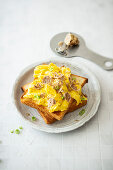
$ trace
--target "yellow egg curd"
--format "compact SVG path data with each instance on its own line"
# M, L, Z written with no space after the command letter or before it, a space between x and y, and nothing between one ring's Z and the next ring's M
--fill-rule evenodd
M82 98L83 100L87 100L88 99L84 96L82 96L81 89L81 84L77 81L75 77L73 78L72 74L70 69L64 66L60 67L59 67L52 63L45 65L47 64L36 66L34 70L34 79L33 81L28 89L27 93L23 96L25 98L29 98L35 101L38 105L42 105L48 107L48 108L50 112L61 111L67 110L69 106L70 102L70 98L72 98L76 100L77 105L82 102Z

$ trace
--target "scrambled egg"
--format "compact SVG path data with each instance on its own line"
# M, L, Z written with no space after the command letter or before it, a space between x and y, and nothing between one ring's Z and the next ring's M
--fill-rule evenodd
M70 85L71 70L68 68L63 66L61 67L57 67L55 64L51 63L48 65L40 65L36 67L35 66L34 73L34 81L33 81L28 89L28 92L22 97L27 98L32 98L38 105L42 105L48 107L49 105L49 110L50 112L59 111L63 111L68 109L69 103L69 97L75 99L77 103L77 106L80 102L81 104L81 94L82 96L81 90L81 86L77 81L73 81L74 85L76 88L76 90L73 90ZM68 97L66 100L66 95L68 92ZM50 102L50 99L54 99L52 101L53 103Z

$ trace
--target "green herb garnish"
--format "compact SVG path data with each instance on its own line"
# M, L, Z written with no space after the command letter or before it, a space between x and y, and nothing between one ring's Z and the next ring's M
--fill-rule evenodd
M82 109L79 113L80 117L81 116L85 113L85 109Z
M58 90L59 90L60 87L59 86L55 86L55 89Z
M81 100L85 100L87 99L83 96L82 98L81 96Z
M76 80L75 76L74 78L73 76L72 80Z
M53 67L50 67L50 71L53 71Z
M33 116L32 119L34 121L36 121L36 117Z
M62 99L64 99L64 96L62 96Z
M16 129L15 132L16 134L20 134L20 130L18 129Z
M19 129L23 129L23 127L21 126L19 126Z
M9 131L12 133L14 133L14 130Z
M35 98L40 99L40 96L36 95L34 95Z

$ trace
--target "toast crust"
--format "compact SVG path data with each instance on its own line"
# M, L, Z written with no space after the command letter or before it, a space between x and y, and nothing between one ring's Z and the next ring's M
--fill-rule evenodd
M81 104L80 102L77 106L76 103L76 101L74 100L70 106L67 113L72 112L86 105L87 104L87 100L83 100Z
M82 77L77 75L71 74L72 76L76 78L76 80L78 80L82 87L87 83L88 83L88 78Z
M38 109L37 110L38 112L42 117L46 124L51 124L55 122L57 120L51 116L47 113L43 112Z

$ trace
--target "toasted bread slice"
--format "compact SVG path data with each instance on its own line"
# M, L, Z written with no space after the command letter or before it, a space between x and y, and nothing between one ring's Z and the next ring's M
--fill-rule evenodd
M46 124L51 124L55 122L56 120L54 117L45 112L43 112L39 109L41 108L39 108L37 109L39 113L42 117L44 120ZM72 112L75 110L80 109L78 108L82 107L87 104L87 100L83 100L82 103L81 103L78 105L76 105L76 101L74 99L67 112L67 113ZM30 84L31 83L24 85L22 88L22 89L24 92L28 89L27 88Z
M47 113L47 112L40 110L40 106L37 110L42 117L46 124L50 124L54 123L57 119L56 119L52 116ZM72 112L80 108L81 107L82 107L87 104L87 100L83 100L82 103L81 103L78 105L76 105L76 101L74 99L68 110L66 114L70 112Z
M37 110L38 112L42 117L46 124L51 124L55 122L56 120L56 119L47 113L45 112L40 111L39 107ZM82 107L87 104L87 100L83 100L82 103L81 103L78 105L76 105L76 101L74 99L68 110L66 114L70 112L74 112L72 111L79 109L81 107ZM30 84L31 83L24 85L22 88L22 89L24 92L28 89L27 88Z
M53 117L51 116L47 113L43 112L38 109L37 109L39 113L42 117L44 120L46 124L51 124L55 122L56 121L58 121ZM83 100L82 103L81 103L78 105L76 105L76 101L73 101L73 102L70 106L66 114L70 112L72 112L86 105L87 104L87 100Z
M61 120L68 111L69 113L72 109L72 111L80 107L82 107L82 104L77 105L79 106L76 105L76 100L75 102L72 98L69 105L69 109L64 111L59 111L51 113L49 111L48 107L47 107L40 105L36 104L32 99L23 98L23 97L27 92L27 90L30 85L30 83L25 85L22 87L23 92L24 91L25 91L23 95L22 95L20 100L21 100L22 103L34 108L38 110L42 113L45 113L49 115L50 117L51 115L51 119L54 118L58 120ZM88 79L86 78L75 75L72 74L72 77L74 77L78 80L82 87L88 82ZM74 105L73 103L74 101ZM87 101L86 102L87 104Z
M38 109L37 109L39 113L42 117L46 124L51 124L55 122L57 120L55 118L51 116L47 113L43 112Z
M73 100L73 101L69 108L67 113L72 112L86 105L87 104L87 100L82 100L82 103L80 103L77 105L75 100ZM83 93L83 95L84 95L84 94Z
M23 85L21 88L24 92L27 91L27 90L29 87L31 83L30 83Z
M82 77L77 75L71 74L72 77L76 78L76 79L79 83L80 85L81 83L82 88L87 82L88 84L88 78Z
M49 111L48 107L47 107L40 105L39 105L32 100L34 99L24 98L23 97L27 92L26 90L21 97L21 99L20 97L21 103L25 104L33 108L40 110L42 112L44 112L48 114L58 120L61 120L64 116L66 114L67 110L63 111L58 111L50 113L52 112L49 112ZM72 103L73 99L71 99L70 104Z
M46 124L51 124L55 122L56 120L56 119L47 113L46 112L42 112L39 108L37 109L39 113L42 117L44 120ZM25 85L20 88L25 92L26 92L31 83L29 83Z

